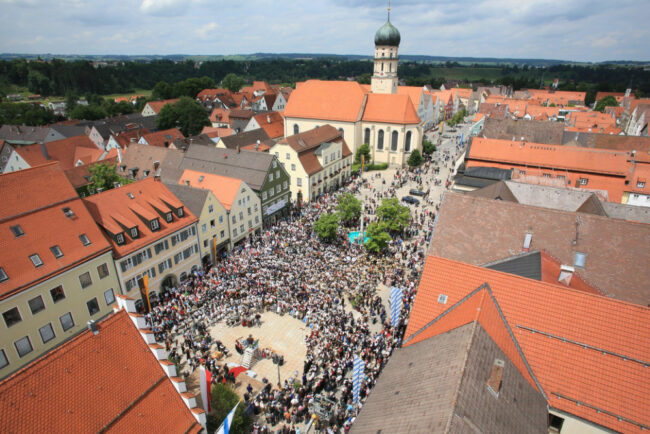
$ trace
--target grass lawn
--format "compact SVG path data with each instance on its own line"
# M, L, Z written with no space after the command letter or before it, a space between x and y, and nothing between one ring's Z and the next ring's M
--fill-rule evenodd
M152 95L151 94L152 90L140 89L135 89L135 91L133 92L116 94L104 95L100 95L104 98L108 100L113 99L119 97L128 97L132 95L142 95L148 98Z

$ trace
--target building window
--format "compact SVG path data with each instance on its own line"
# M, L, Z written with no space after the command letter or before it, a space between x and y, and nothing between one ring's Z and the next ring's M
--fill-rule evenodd
M245 229L243 224L241 225L240 226L240 233L244 233Z
M50 249L55 258L59 258L63 256L63 254L61 250L58 245L56 245L51 247L50 248Z
M96 298L93 298L87 302L87 306L90 316L92 316L98 312L100 311L98 302Z
M115 302L115 298L113 289L111 288L105 291L104 292L104 297L107 307Z
M405 152L410 152L411 148L411 144L412 132L410 131L408 131L406 135L405 142Z
M391 151L395 152L398 148L398 133L397 131L393 131L392 133L391 142Z
M30 353L33 349L33 348L30 341L28 336L26 336L14 342L15 347L17 352L20 357L22 357Z
M14 306L14 308L8 310L3 313L3 317L7 327L10 327L22 321L22 319L18 308Z
M173 213L169 212L167 213L166 214L166 222L168 223L172 222L173 216L172 218L172 214Z
M549 432L557 432L557 433L561 432L563 426L564 420L564 419L560 417L553 414L549 414Z
M582 185L587 185L588 183L588 179L586 178L579 178L579 184Z
M283 181L283 185L282 183L283 189L287 189L288 185L287 181Z
M220 237L223 238L225 237L225 232L226 231L222 230L220 232Z
M38 254L34 254L29 257L35 267L39 267L40 266L44 264Z
M159 229L160 227L158 219L156 218L151 221L151 226L150 226L152 231L155 231Z
M66 298L62 286L58 286L58 287L51 289L50 292L52 299L53 302L56 303Z
M294 171L296 170L296 166L295 164L291 164L291 170Z
M8 280L8 276L2 267L0 267L0 282L4 282L4 281Z
M91 243L89 239L86 234L81 234L79 237L83 245L86 246L90 245Z
M120 233L116 235L116 241L118 245L120 245L124 243L124 235L121 233Z
M177 215L180 219L181 216L182 218L184 214L184 210L183 207L179 207L177 211Z
M136 239L138 236L138 231L137 227L135 227L130 229L130 234L132 239Z
M74 325L74 321L71 313L69 312L60 317L60 322L63 330L66 331L73 327Z
M1 369L9 365L8 358L7 360L6 354L4 350L0 350L0 369Z
M105 263L97 267L97 271L100 278L101 280L109 275L108 265Z
M39 329L39 333L44 344L55 338L55 334L52 326L50 322L44 326L40 328Z
M255 216L255 223L258 224L259 222L259 217L257 216Z
M92 284L92 280L89 272L86 272L79 276L79 279L82 289L86 288Z
M585 253L577 252L575 252L574 259L574 266L576 267L583 268L585 267L586 255Z
M301 187L302 185L302 178L296 178L296 182L298 187Z
M299 128L298 124L294 124L293 131L293 133L294 135L299 134Z
M338 131L343 139L344 136L344 130L342 128L338 128Z
M202 227L202 233L205 233L207 230L207 224L203 223L205 224L202 224L201 229ZM213 220L212 220L211 223L215 221Z
M211 203L211 205L209 205L208 209L209 213L212 213L214 211L214 207Z
M28 301L29 306L32 314L35 314L45 309L44 303L42 298L40 295Z
M20 225L13 225L15 226L10 226L10 228L13 233L15 237L19 237L24 235L24 231L22 229Z
M645 181L638 181L637 184L637 188L644 188L645 186Z
M371 132L370 128L365 128L364 133L364 144L369 144L370 142L370 136Z
M238 233L237 229L235 227L233 230L233 236L236 237Z
M377 134L377 150L383 150L384 142L384 131L380 129Z

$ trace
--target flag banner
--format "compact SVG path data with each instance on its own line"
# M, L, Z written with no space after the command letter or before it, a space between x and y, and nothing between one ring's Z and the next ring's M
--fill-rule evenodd
M359 402L360 396L361 383L364 375L364 371L365 363L359 356L355 356L353 364L353 401L356 405Z
M395 287L391 287L390 301L391 315L391 325L395 328L399 323L402 306L402 299L403 293L402 289Z
M235 412L239 404L239 401L232 410L231 410L221 426L217 432L217 434L229 434L231 425L235 414Z
M201 396L203 403L203 407L206 412L210 412L211 410L210 400L211 384L211 372L204 366L200 366L200 386Z

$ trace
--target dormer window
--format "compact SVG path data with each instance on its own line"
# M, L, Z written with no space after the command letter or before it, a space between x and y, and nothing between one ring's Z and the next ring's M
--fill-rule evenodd
M645 186L645 181L638 181L637 184L637 188L644 188Z
M138 236L138 228L136 227L134 227L130 229L130 234L132 239L136 239Z
M75 216L74 212L68 207L65 207L61 210L63 210L65 216L69 218L71 218Z
M15 226L11 226L10 228L16 238L21 236L24 235L24 231L22 229L20 225L13 225Z
M8 276L2 267L0 267L0 282L4 282L4 281L8 280Z
M184 213L183 207L181 207L177 209L177 216L180 217L178 218L183 217Z
M167 223L171 223L173 219L172 213L171 212L167 212L169 213L166 213L166 221Z
M157 218L152 220L151 219L150 226L151 230L154 231L158 230L160 227L158 219Z
M123 233L118 233L116 236L116 242L119 246L120 245L124 243L124 237Z
M63 256L63 254L59 246L57 245L50 247L50 249L55 258L59 258Z
M91 242L89 239L86 234L81 234L79 237L84 246L87 246L91 244Z
M34 254L29 257L35 267L38 267L43 265L43 263L39 255L38 254Z

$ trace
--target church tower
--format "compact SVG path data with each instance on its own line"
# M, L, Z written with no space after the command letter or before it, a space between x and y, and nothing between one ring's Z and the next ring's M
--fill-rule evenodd
M379 28L375 35L374 71L371 81L371 93L396 94L398 83L397 69L398 65L398 49L401 39L399 31L390 22L390 5L388 11L388 20L383 26Z

